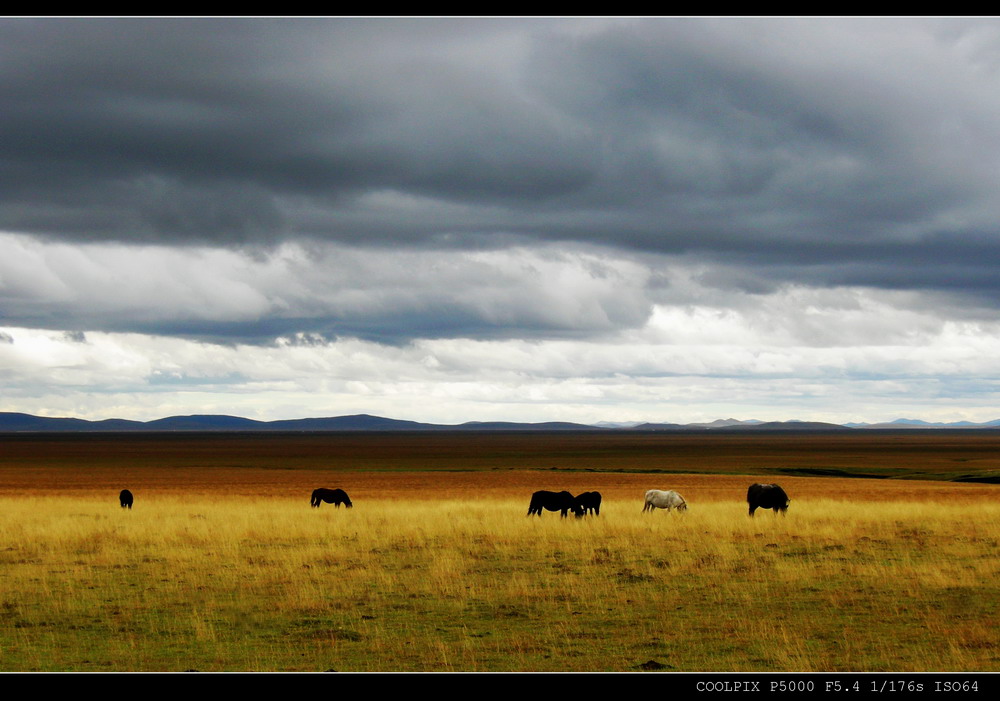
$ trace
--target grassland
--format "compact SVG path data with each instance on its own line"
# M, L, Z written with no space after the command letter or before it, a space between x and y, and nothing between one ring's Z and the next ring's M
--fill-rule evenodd
M671 671L1000 671L1000 559L1000 486L919 479L851 479L778 475L793 501L787 517L746 517L745 486L772 469L884 470L899 463L900 476L937 474L940 478L997 468L988 444L957 442L931 450L915 436L868 445L823 443L814 449L800 436L747 442L598 445L569 437L489 440L350 437L139 439L10 439L0 456L0 671L524 671L636 671L650 667ZM606 502L598 519L525 518L531 490L601 490ZM641 513L644 489L677 488L692 505L687 514ZM316 486L345 487L355 501L355 509L308 508L309 491ZM127 485L137 496L134 511L119 509L116 492Z

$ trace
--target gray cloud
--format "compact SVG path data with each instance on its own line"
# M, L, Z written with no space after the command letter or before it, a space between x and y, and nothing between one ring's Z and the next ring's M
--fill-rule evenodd
M10 212L0 223L7 229L70 236L138 240L171 238L219 243L302 233L293 212L290 225L276 215L275 199L291 211L301 197L335 215L343 204L370 192L388 189L458 201L534 202L574 189L588 176L585 133L566 133L556 115L548 117L498 74L490 56L474 56L483 37L499 30L494 23L316 20L9 20L0 24L6 55L0 66L0 89L6 107L0 130L8 165L0 175ZM201 228L163 213L158 192L148 193L150 182L180 191L199 190L215 214ZM390 239L414 230L402 221L390 221L376 235ZM311 233L353 241L366 233L335 228ZM251 198L266 206L268 230L255 210L242 217ZM456 57L447 56L448 45L456 46Z
M451 241L484 232L513 232L537 238L586 240L668 252L748 247L781 249L831 239L919 247L919 237L940 233L961 236L995 215L997 85L997 22L955 20L638 20L632 21L350 20L15 20L0 21L0 72L3 211L0 228L86 239L194 241L223 244L309 235L346 241ZM373 205L371 195L388 192L468 209L463 220L443 220L428 213Z
M126 330L258 343L280 336L302 343L351 335L394 343L419 337L586 337L642 326L655 303L678 293L656 269L666 259L702 269L702 294L766 295L786 284L931 291L986 311L1000 299L994 262L1000 258L996 193L1000 155L1000 23L993 20L801 20L7 19L0 29L0 230L97 247L36 253L34 282L8 266L0 282L4 323L37 327ZM289 241L316 256L292 272L252 261L279 261ZM556 264L553 243L568 251ZM119 244L142 245L129 256ZM167 254L177 244L189 253Z

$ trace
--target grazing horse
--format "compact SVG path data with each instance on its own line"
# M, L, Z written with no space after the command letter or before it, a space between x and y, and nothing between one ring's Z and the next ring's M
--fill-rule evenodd
M591 513L599 516L602 497L599 492L585 492L579 495L575 498L580 508L583 510L584 514Z
M134 499L132 493L127 489L125 489L120 492L119 498L121 507L130 509L132 508Z
M780 510L784 516L790 501L784 490L778 484L765 484L755 483L748 488L747 499L749 506L749 514L752 518L756 508L773 509L776 515Z
M553 492L544 490L535 492L532 496L527 515L536 514L540 516L543 508L550 511L561 511L561 517L566 518L568 510L572 510L577 517L583 516L584 512L574 496L569 491Z
M352 508L353 504L344 490L340 489L332 489L318 488L313 491L311 497L311 506L316 508L320 507L322 502L336 505L338 509L342 502L348 508Z
M680 494L673 490L665 491L652 489L646 492L643 512L657 508L665 509L669 511L675 507L678 511L687 511L687 506L686 502Z

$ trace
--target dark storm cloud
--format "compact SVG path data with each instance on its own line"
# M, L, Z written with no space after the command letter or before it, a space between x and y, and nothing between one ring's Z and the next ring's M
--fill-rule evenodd
M999 161L1000 27L995 20L739 20L49 19L0 21L0 229L65 240L241 246L310 238L359 245L462 248L505 247L513 241L580 242L746 267L736 288L753 279L970 292L1000 298L989 267L1000 255L996 194Z
M311 233L350 240L371 237L384 240L437 233L390 217L374 230L355 231L349 218L341 227L342 211L358 196L383 189L470 202L533 202L577 188L589 174L583 134L569 134L492 74L489 56L479 68L434 53L441 43L466 41L467 22L388 22L300 20L8 20L0 24L0 91L6 104L0 130L5 165L0 175L6 201L0 225L9 230L81 237L129 240L268 241L301 231L295 209L299 198L323 210L325 224Z

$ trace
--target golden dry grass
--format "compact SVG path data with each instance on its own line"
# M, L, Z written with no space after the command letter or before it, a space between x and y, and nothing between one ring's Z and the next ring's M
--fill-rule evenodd
M998 634L1000 486L909 480L863 480L781 476L793 502L786 518L765 512L750 520L743 500L748 483L774 475L722 474L730 444L716 452L711 474L515 469L519 463L569 455L581 446L569 442L546 454L539 443L485 447L440 441L419 447L420 460L405 457L411 439L379 449L377 438L299 442L275 443L215 438L184 451L182 442L130 441L21 442L0 461L0 670L231 671L255 670L428 671L634 671L652 659L669 671L1000 671ZM531 492L537 489L600 490L605 499L600 518L525 517ZM647 488L677 489L692 506L686 514L640 511ZM309 492L318 485L347 489L356 508L308 507ZM479 466L468 471L422 470L435 454ZM354 465L365 444L380 458L379 469ZM137 496L133 511L119 509L116 494L126 486ZM320 464L319 455L350 455L337 470ZM757 444L758 453L794 453L787 444ZM953 462L938 451L917 468ZM383 460L390 447L408 468ZM794 464L822 464L815 453Z
M643 513L610 499L600 518L561 520L556 513L527 519L523 499L374 501L348 509L311 509L301 500L262 497L250 504L223 495L149 495L132 513L108 504L107 498L25 497L0 499L0 566L3 670L266 670L629 671L651 659L681 671L1000 670L996 627L1000 507L985 500L946 504L904 501L853 504L833 499L799 500L786 518L766 513L750 520L741 501L697 501L687 514Z

